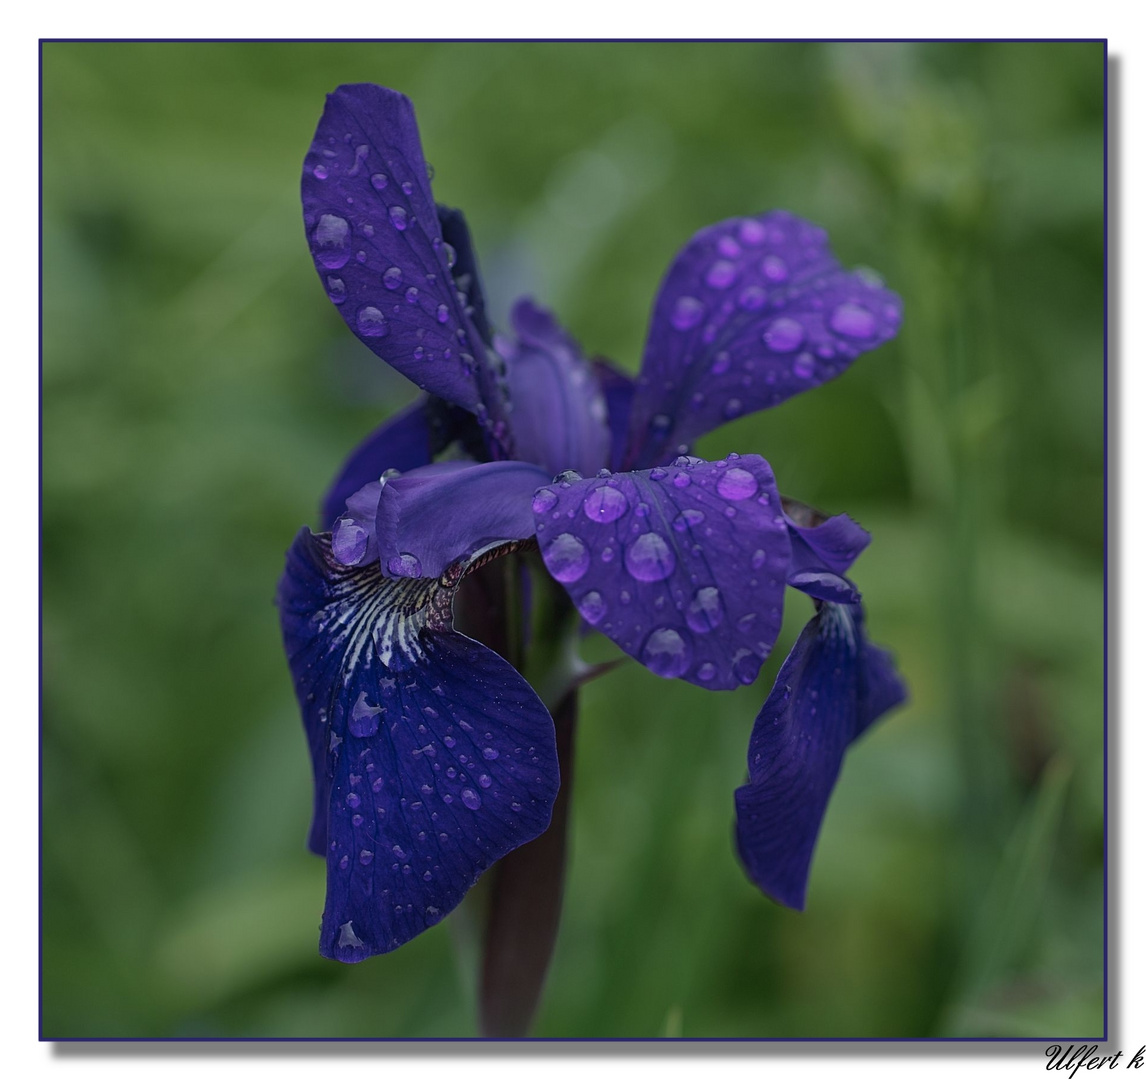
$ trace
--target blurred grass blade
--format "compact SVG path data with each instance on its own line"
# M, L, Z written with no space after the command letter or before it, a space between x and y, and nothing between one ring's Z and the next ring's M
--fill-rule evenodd
M974 1035L970 1023L984 994L993 992L1002 980L1014 974L1033 935L1041 911L1072 766L1069 760L1060 755L1048 763L1004 850L997 873L972 924L954 978L942 1035Z

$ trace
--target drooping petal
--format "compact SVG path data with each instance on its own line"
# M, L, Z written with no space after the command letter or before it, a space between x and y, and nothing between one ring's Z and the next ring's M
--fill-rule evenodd
M327 859L327 892L319 949L327 957L350 963L397 947L444 917L492 862L546 830L559 783L553 722L543 705L522 677L493 651L451 630L450 605L454 588L474 563L457 563L438 579L386 579L377 565L346 567L333 557L329 537L302 530L291 549L278 598L287 652L313 758L317 796L309 846Z
M424 397L384 422L352 452L323 500L322 514L324 527L329 529L342 514L348 499L367 484L378 480L385 471L396 470L403 473L429 464L435 455L456 439L473 447L474 421L470 413L434 398Z
M512 412L510 417L517 457L541 465L548 473L547 479L569 468L582 473L594 473L609 463L610 439L605 399L592 367L584 360L577 342L561 328L551 313L524 298L516 303L510 316L517 341L499 340L499 350L506 359Z
M326 290L352 331L381 358L428 392L475 413L491 432L503 415L503 394L479 333L466 311L467 301L452 279L450 250L443 239L411 102L402 94L370 84L344 85L329 96L303 169L302 194L305 226L315 264Z
M635 384L631 377L605 360L599 358L594 360L592 366L605 397L611 441L611 448L609 466L615 470L620 468L625 447Z
M642 467L668 460L679 446L736 417L771 406L842 373L856 357L896 335L901 316L901 301L870 273L843 271L831 253L824 230L785 212L777 211L750 218L731 219L700 231L677 256L663 282L655 304L632 410L625 461L629 467Z
M436 577L453 563L477 553L494 543L530 538L535 531L531 503L533 493L550 478L548 473L537 466L517 460L479 464L456 462L434 464L393 479L384 486L377 512L377 535L384 573L396 577Z
M761 456L731 457L714 463L682 458L669 467L576 481L566 479L540 489L532 502L542 557L551 575L565 586L584 619L660 676L681 678L709 689L729 689L754 680L779 631L791 545L771 469Z
M450 246L447 250L447 262L452 262L451 271L456 287L466 298L466 313L488 347L492 345L492 333L485 310L485 296L475 250L466 220L462 212L439 203L437 209L443 242Z
M839 604L859 604L860 595L851 582L844 576L870 542L871 535L846 514L829 517L802 503L783 496L782 501L792 544L792 556L788 579L790 585L819 600Z
M861 606L823 604L803 631L780 670L773 689L756 720L748 748L749 781L735 792L739 854L751 879L767 894L784 905L803 910L813 849L848 744L877 717L907 696L888 654L865 641Z

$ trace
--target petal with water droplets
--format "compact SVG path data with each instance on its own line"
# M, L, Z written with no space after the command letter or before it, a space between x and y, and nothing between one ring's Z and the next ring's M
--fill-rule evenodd
M889 654L865 641L861 606L827 604L807 624L780 670L773 689L756 719L748 751L749 780L735 794L738 850L749 876L764 892L782 904L803 910L813 849L847 747L873 720L904 700L906 693Z
M450 629L451 593L469 566L458 565L443 579L386 579L377 566L345 567L333 556L329 537L302 531L291 549L278 600L286 648L312 754L317 796L309 846L327 859L327 895L320 936L321 954L348 963L391 950L442 919L494 861L547 829L559 781L553 723L543 704L521 676L494 652Z
M856 357L896 335L901 317L901 300L868 273L843 271L829 249L825 231L786 212L775 211L752 218L731 219L700 231L675 258L657 296L632 408L625 461L628 467L643 467L666 460L681 446L730 419L773 405L842 373Z
M542 556L551 574L562 583L590 623L659 676L680 678L711 689L729 689L754 680L779 631L790 552L789 536L770 466L757 455L712 463L686 458L665 468L555 484L542 488L535 503L535 523Z
M433 199L412 104L403 94L369 84L345 85L329 95L303 168L302 196L305 225L315 263L331 297L348 326L376 354L423 389L479 415L490 427L503 416L502 395L480 334L452 277L450 258Z

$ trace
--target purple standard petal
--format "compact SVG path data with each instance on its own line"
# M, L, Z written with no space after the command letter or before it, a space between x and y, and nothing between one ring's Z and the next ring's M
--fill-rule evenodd
M443 239L411 102L402 94L370 84L344 85L329 96L303 169L302 194L305 225L316 267L328 294L353 332L381 358L428 392L471 411L492 427L503 418L502 393L479 332L466 312L468 302L450 274L454 251Z
M730 455L728 460L710 463L683 457L669 467L576 481L567 478L537 491L532 503L542 557L551 575L565 586L584 619L660 676L681 678L709 689L730 689L754 680L779 631L790 543L771 469L762 457Z
M459 438L476 450L476 427L469 413L434 398L423 398L387 420L366 438L350 455L323 501L322 514L324 526L330 529L343 512L347 500L367 484L378 480L387 470L406 472L426 465L452 441Z
M389 577L436 577L453 563L503 541L525 539L533 535L532 495L551 475L537 466L515 460L478 464L459 462L442 463L415 470L385 483L377 511L377 535L383 570Z
M458 291L464 295L466 304L465 311L487 346L492 345L492 333L486 316L484 291L475 251L466 219L461 211L438 203L437 212L443 241L447 245L447 260L451 262L451 273Z
M593 370L583 358L578 343L561 328L550 312L523 298L514 306L511 318L517 341L499 340L499 350L506 360L512 412L510 417L517 457L544 467L550 477L567 469L593 474L609 463L610 440L606 401Z
M769 407L842 373L856 357L896 335L901 316L901 300L869 272L843 272L829 249L825 231L786 212L777 211L750 218L731 219L702 230L677 254L656 299L632 411L625 461L629 467L652 465L671 457L677 447L738 416Z
M812 853L847 745L878 716L905 699L906 693L888 654L865 641L861 606L824 604L804 629L780 671L774 687L755 722L748 751L749 781L735 792L738 851L750 877L767 895L788 906L803 910Z
M547 829L559 783L553 723L542 703L518 673L492 651L452 630L449 613L454 589L473 564L455 564L440 579L384 579L377 565L349 569L333 557L329 537L302 530L289 553L278 601L287 651L313 759L317 796L309 846L327 859L327 893L320 938L322 955L349 963L396 948L445 916L494 861Z
M610 467L616 469L620 468L626 440L635 385L634 380L604 359L595 359L592 366L605 397L611 441Z

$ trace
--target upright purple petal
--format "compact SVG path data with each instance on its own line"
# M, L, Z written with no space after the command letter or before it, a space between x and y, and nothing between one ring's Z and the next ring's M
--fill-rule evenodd
M771 469L760 456L731 457L714 463L682 458L669 467L582 480L565 479L538 491L533 501L537 537L547 569L566 588L585 620L658 675L681 678L709 689L728 689L754 680L779 631L791 544Z
M905 690L887 654L865 641L861 606L845 606L825 603L805 628L781 668L774 687L755 722L748 750L749 781L735 792L738 849L749 876L765 893L784 905L803 910L812 855L826 808L847 747L873 720L905 698Z
M454 589L471 564L456 564L437 580L385 579L378 566L346 567L333 556L329 537L301 531L290 552L278 599L287 651L312 755L317 793L309 846L327 859L327 892L319 949L327 957L350 963L397 947L444 917L492 862L546 830L559 784L553 721L534 692L508 663L481 645L451 630L450 607Z
M511 420L516 456L542 466L548 473L547 479L567 469L593 474L609 463L610 439L605 398L592 367L584 360L577 342L561 328L551 313L524 299L515 304L511 317L517 341L499 341L499 349L506 358L512 411Z
M611 448L609 465L613 470L620 469L625 448L635 384L633 379L604 359L593 360L593 368L605 397L611 442Z
M443 239L411 102L402 94L370 84L344 85L329 96L303 169L302 192L304 220L315 264L326 290L352 331L377 355L428 392L477 414L490 428L503 419L502 392L479 332L466 312L467 302L451 275L452 250Z
M428 466L389 481L382 490L377 512L377 533L383 568L388 577L438 577L448 566L505 540L523 540L533 535L532 494L550 478L545 470L522 461L502 461L481 464L450 462Z
M456 439L471 444L475 432L473 418L469 413L437 399L425 397L386 420L351 453L323 500L322 514L324 526L329 529L343 512L347 500L364 486L379 479L386 471L395 470L403 473L429 464L435 455Z
M475 250L466 219L461 211L438 203L437 210L443 242L450 246L447 250L447 261L452 261L451 273L458 291L464 295L466 303L466 313L487 346L492 346L492 334L485 308L485 296Z
M625 460L628 467L642 467L667 460L683 445L726 421L771 406L842 373L856 357L896 335L901 316L901 301L870 273L843 271L831 253L824 230L785 212L777 211L750 218L731 219L700 231L676 257L662 285L655 304L633 405Z

